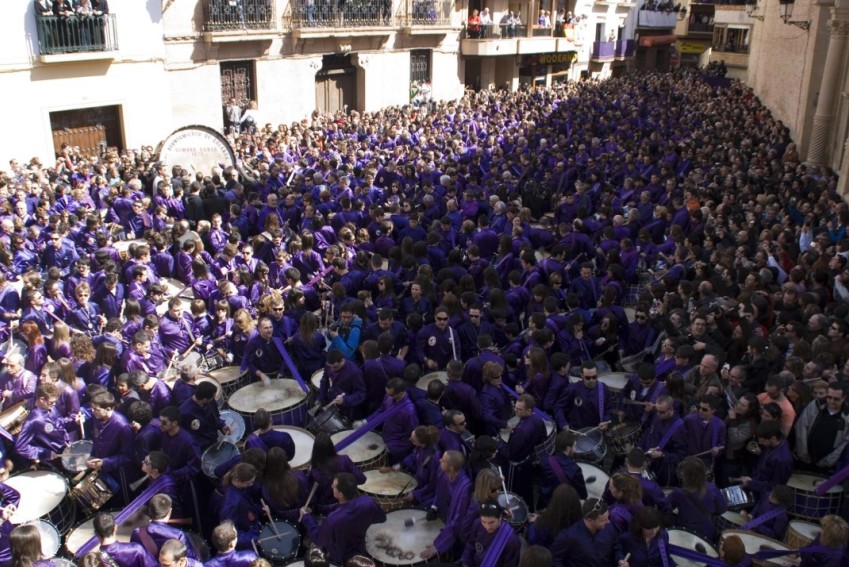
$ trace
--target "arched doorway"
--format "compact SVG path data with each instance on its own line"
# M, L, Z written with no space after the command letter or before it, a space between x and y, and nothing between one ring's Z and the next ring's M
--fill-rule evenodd
M357 83L356 69L347 55L324 55L322 68L317 72L315 81L316 93L316 104L318 109L324 112L334 113L346 106L352 108L356 105L357 95L356 89Z

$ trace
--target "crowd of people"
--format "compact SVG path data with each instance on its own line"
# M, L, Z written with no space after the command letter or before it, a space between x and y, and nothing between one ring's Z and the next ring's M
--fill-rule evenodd
M196 351L203 367L234 366L250 381L270 386L276 378L321 376L309 399L357 431L377 427L387 448L381 474L407 472L417 485L398 494L443 526L418 555L472 566L672 567L669 529L681 527L716 549L725 565L748 565L752 559L737 536L723 537L714 522L731 507L728 488L746 495L745 530L781 540L798 505L790 478L801 473L827 478L849 465L849 345L846 334L849 314L849 207L837 192L834 171L803 164L786 128L743 83L717 90L686 70L559 85L550 89L468 92L461 99L368 112L318 113L291 126L266 124L228 132L239 163L208 173L158 161L149 148L86 156L66 147L54 164L12 162L0 179L0 318L6 354L0 381L7 409L20 402L31 410L17 433L3 432L4 475L57 465L67 444L83 436L94 443L87 467L114 481L113 506L129 506L136 481L163 488L146 505L152 524L130 544L114 541L115 518L98 514L94 527L112 565L191 565L201 552L169 519L221 524L204 528L219 554L209 561L216 566L255 562L254 545L267 518L285 519L315 546L305 560L342 564L364 553L367 528L387 520L386 510L358 489L366 475L317 428L308 471L289 466L298 449L263 407L254 413L242 453L216 469L214 482L200 472L203 453L231 432L220 418L217 387L183 360ZM800 566L844 567L849 530L838 502L825 503L819 534L801 555ZM0 561L23 566L46 559L33 551L31 529L8 522L24 495L5 488ZM527 527L499 497L506 490L532 512ZM610 477L596 494L582 464ZM531 546L523 552L513 527L525 533ZM625 370L623 383L607 382L611 370Z

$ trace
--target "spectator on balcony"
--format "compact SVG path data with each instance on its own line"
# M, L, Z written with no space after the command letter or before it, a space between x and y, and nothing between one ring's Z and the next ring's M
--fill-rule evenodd
M231 97L229 100L225 110L227 121L227 129L228 133L239 134L241 129L242 108L236 103L236 98Z
M109 14L109 7L108 0L94 0L95 11L97 15L105 15Z
M469 37L472 39L481 39L481 21L478 9L474 9L468 19L468 23L467 28Z
M485 6L480 16L481 30L481 38L485 38L490 36L491 34L490 30L493 23L489 8Z
M522 26L521 17L518 12L510 11L510 37L517 37L519 33L519 28Z
M72 26L68 20L74 16L74 9L71 0L55 0L53 6L53 15L60 18L56 25L57 27L54 33L58 33L58 45L55 46L61 51L66 51L71 47L77 44L74 37Z
M499 22L501 33L501 38L506 38L510 37L511 15L509 11L505 12Z
M540 10L540 14L538 20L538 25L540 28L549 29L553 26L551 26L550 12L545 10Z
M39 37L41 42L40 48L43 53L48 53L52 51L54 44L53 33L55 29L52 22L48 20L42 21L41 17L53 16L53 10L54 8L52 0L34 0L34 8L37 19L37 24L40 29Z

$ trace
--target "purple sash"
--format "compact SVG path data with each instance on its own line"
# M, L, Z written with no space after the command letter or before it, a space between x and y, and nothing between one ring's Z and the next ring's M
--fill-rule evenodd
M658 544L658 548L662 563L664 567L669 567L669 563L668 554L666 547L666 543L661 534L658 534L659 538Z
M841 483L847 478L849 478L849 466L847 466L838 471L824 482L814 489L814 493L819 496L824 494L834 486Z
M605 396L604 389L605 391L604 383L599 382L597 383L598 393L598 399L599 423L604 422L604 408Z
M390 417L401 411L401 409L413 405L408 396L403 401L383 412L373 419L369 420L366 424L359 428L335 445L336 450L340 451L353 443L378 426L382 424Z
M502 522L496 535L486 553L481 564L481 567L495 567L496 564L502 553L502 552L510 537L513 533L512 528L507 522L502 520Z
M303 391L309 394L309 389L295 366L292 361L282 341L278 336L272 339L275 345L278 349L288 369Z
M567 484L571 486L572 484L566 476L560 464L553 455L547 456L548 462L561 484Z
M672 424L664 435L658 443L657 448L662 451L666 444L670 441L672 437L683 424L683 420L676 418L676 421Z
M773 519L778 517L786 511L782 508L776 508L756 518L754 518L739 528L742 530L751 530Z

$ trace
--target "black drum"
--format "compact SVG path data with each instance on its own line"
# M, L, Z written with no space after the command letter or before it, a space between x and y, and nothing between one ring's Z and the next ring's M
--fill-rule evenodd
M258 554L276 564L283 564L295 558L300 548L300 535L297 529L288 522L281 520L276 520L272 523L266 524L261 531L259 539L255 540L254 545Z

